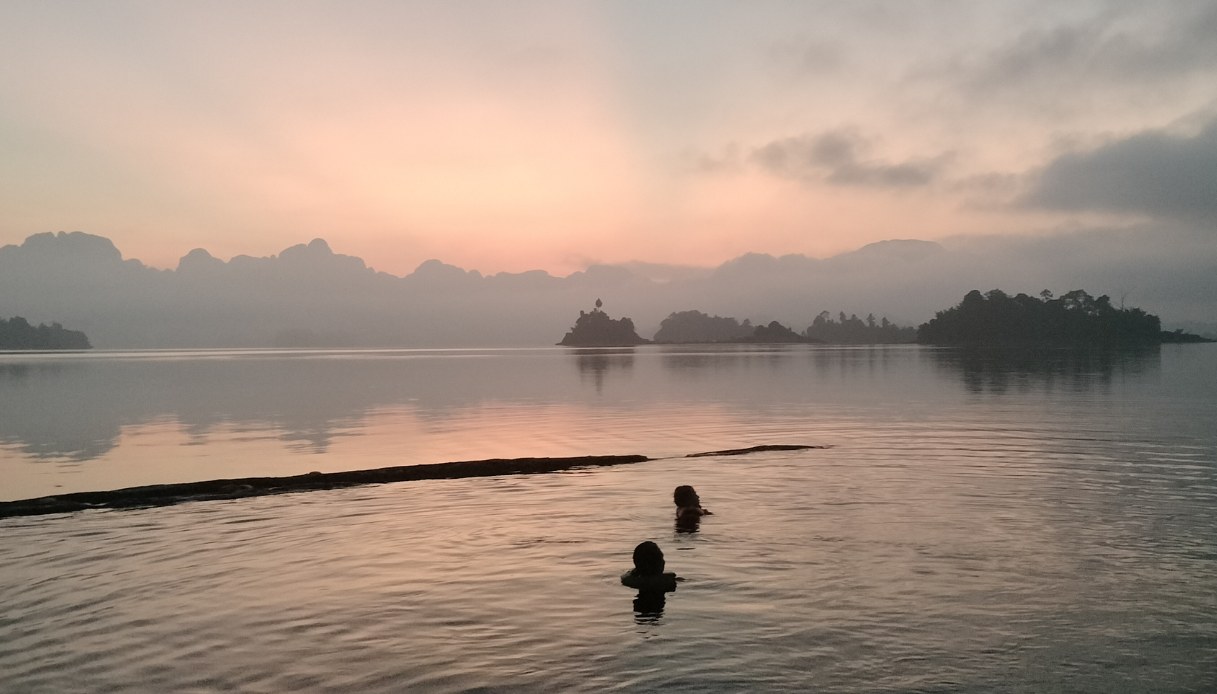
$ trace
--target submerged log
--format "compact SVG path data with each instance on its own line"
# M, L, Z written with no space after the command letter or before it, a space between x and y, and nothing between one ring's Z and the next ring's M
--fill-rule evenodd
M316 472L286 477L257 477L143 486L105 491L71 493L31 499L0 502L0 518L65 513L93 509L118 509L163 506L192 501L233 499L303 491L334 489L368 484L520 474L535 474L590 467L609 466L645 462L653 459L643 455L617 455L549 458L494 459L392 467L327 473ZM740 455L765 451L790 451L831 448L825 445L784 445L780 444L689 454L685 458Z
M186 501L232 499L300 491L332 489L361 485L432 479L447 479L499 475L544 473L578 468L639 463L650 459L642 455L545 458L494 459L394 467L327 473L314 472L289 477L259 477L144 486L106 491L73 493L0 503L0 518L63 513L91 509L115 509L172 505Z
M831 447L824 445L794 445L775 444L771 445L761 445L738 449L732 449L689 454L685 456L690 458L718 456L728 456L743 455L757 452L774 451L790 451L820 449L826 449Z

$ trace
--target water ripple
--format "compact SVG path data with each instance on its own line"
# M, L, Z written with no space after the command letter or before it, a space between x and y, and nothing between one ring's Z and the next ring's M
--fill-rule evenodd
M869 692L1210 691L1217 665L1217 444L1208 428L1186 424L1170 406L1152 427L1119 403L1119 381L1103 394L1014 389L1014 393L900 390L910 398L867 398L823 380L773 364L801 364L815 373L816 357L799 353L713 366L694 359L667 375L684 389L658 402L615 390L612 371L584 403L493 401L424 412L391 404L364 419L367 432L336 444L325 462L401 461L407 450L428 462L472 457L492 446L552 455L634 452L669 455L779 441L834 445L831 449L697 459L673 457L637 465L548 475L426 481L118 512L106 511L0 521L0 691L44 691L772 691ZM659 604L641 602L617 581L637 541L656 540L684 581ZM713 512L690 534L672 524L671 489L692 482ZM740 397L729 405L697 394L727 382ZM264 439L254 427L223 440L224 446ZM655 375L641 356L632 365L631 384ZM377 433L400 424L406 434Z

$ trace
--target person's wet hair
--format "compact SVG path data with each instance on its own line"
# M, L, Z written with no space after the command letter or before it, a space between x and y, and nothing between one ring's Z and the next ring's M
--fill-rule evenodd
M676 506L681 507L700 507L700 500L698 495L692 486L688 485L680 485L674 491L673 497Z
M658 575L664 574L665 562L663 553L656 543L649 541L645 541L636 546L633 553L633 561L636 574L645 576Z
M673 573L665 572L665 562L662 550L653 541L644 541L636 546L633 553L634 568L622 574L621 579L622 584L638 590L640 594L657 592L661 593L675 590L678 577Z

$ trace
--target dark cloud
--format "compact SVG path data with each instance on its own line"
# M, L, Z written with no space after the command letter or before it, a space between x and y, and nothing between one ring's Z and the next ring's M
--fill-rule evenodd
M1092 84L1100 77L1127 83L1143 84L1164 79L1174 80L1196 74L1210 74L1217 61L1217 5L1207 2L1174 2L1156 6L1143 6L1129 12L1105 12L1084 22L1027 31L995 51L972 62L964 85L976 91L1021 91L1030 83L1073 81L1080 85Z
M1127 212L1159 217L1189 219L1213 219L1217 212L1217 120L1192 137L1177 136L1157 131L1144 132L1089 151L1065 154L1052 162L1041 172L1023 202L1028 206L1062 210L1082 210Z
M924 186L934 182L942 163L942 159L920 160L892 163L863 158L868 145L865 140L850 130L837 130L813 136L807 135L776 140L754 150L751 156L752 161L766 171L776 176L805 181L820 181L835 185L887 188L903 188Z

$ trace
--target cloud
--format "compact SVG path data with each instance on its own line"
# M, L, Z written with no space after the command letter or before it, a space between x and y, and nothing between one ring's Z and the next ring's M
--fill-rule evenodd
M1063 79L1091 82L1097 77L1112 79L1123 84L1143 84L1164 79L1175 80L1197 73L1208 74L1217 60L1217 6L1207 3L1171 3L1163 7L1148 6L1130 10L1101 12L1085 21L1028 30L975 62L964 84L978 91L1020 91L1030 83L1042 81L1056 83Z
M772 175L803 181L822 181L833 185L884 188L904 188L925 186L935 181L944 158L912 160L894 163L864 158L868 144L862 137L850 130L835 130L816 135L806 135L775 140L756 149L750 157L753 162Z
M842 69L846 62L845 51L837 42L810 38L776 40L766 51L770 64L783 76L791 78L802 78L829 75Z
M1106 211L1142 214L1154 217L1185 219L1212 219L1217 213L1217 119L1195 136L1185 137L1158 131L1147 131L1083 152L1072 152L1059 157L1041 171L1023 202L1026 206L1069 211Z
M700 174L740 173L744 167L738 145L732 143L715 152L711 152L693 148L687 148L679 154L679 167L681 171Z

